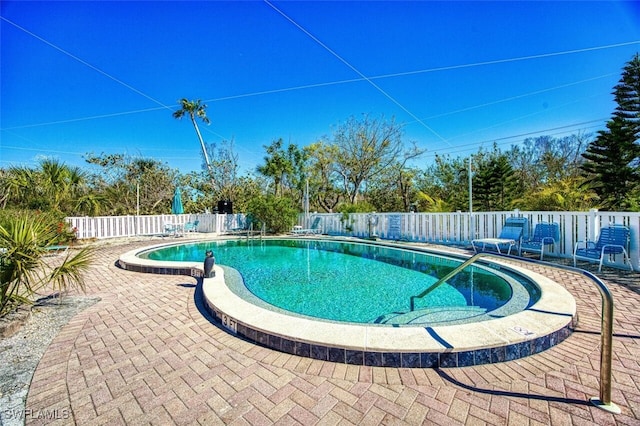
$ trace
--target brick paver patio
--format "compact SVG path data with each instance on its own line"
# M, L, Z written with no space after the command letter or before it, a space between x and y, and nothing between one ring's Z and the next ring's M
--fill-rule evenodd
M589 404L588 398L599 395L600 334L601 297L592 283L578 275L549 267L529 266L563 284L577 298L579 327L566 341L538 355L498 364L452 369L400 369L336 364L275 352L238 339L212 323L198 301L199 283L191 277L145 274L123 271L115 266L118 255L148 242L102 245L87 283L87 294L101 296L101 301L74 317L56 337L41 360L32 380L26 406L26 424L131 425L201 424L266 425L275 424L330 425L427 424L452 425L564 425L604 424L640 425L640 274L604 269L602 276L610 287L616 303L613 350L613 400L623 411L614 416Z

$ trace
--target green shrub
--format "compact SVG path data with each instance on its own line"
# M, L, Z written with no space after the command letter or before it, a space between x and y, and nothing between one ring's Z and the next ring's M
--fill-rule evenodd
M55 266L45 260L49 247L63 242L58 223L50 215L30 212L10 212L4 211L0 218L0 317L12 311L17 305L30 303L33 295L45 288L62 293L71 288L85 289L82 274L89 266L92 254L90 248L84 248L72 256L69 252L61 262L55 262Z
M363 202L353 204L349 203L343 203L338 206L336 210L337 212L341 213L340 221L343 225L345 231L349 232L353 232L353 221L350 216L353 213L363 213L374 212L375 210L374 206L364 200Z
M254 223L254 227L258 228L264 225L267 231L271 233L281 233L290 231L297 221L298 210L294 201L286 197L276 197L272 195L260 196L253 199L248 203L247 214L253 218Z
M336 211L343 214L358 213L367 213L375 211L375 207L371 204L365 201L362 201L354 204L348 203L341 203L336 209Z
M0 209L0 226L4 226L10 222L13 223L18 219L28 217L38 221L43 228L52 233L51 238L50 245L64 245L75 241L77 238L75 231L65 219L64 215L60 213L50 212L44 212L36 210L26 210Z

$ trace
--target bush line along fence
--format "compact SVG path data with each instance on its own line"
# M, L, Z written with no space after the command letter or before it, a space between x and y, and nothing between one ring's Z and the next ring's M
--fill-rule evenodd
M324 234L365 238L375 237L390 240L441 244L445 245L468 246L472 239L497 237L507 217L520 216L528 218L530 235L536 224L542 222L557 222L560 227L560 243L548 255L560 257L571 257L576 242L597 239L600 227L612 224L628 226L632 232L628 250L634 270L640 270L640 212L601 212L593 209L587 212L523 211L515 210L496 212L415 213L356 213L345 216L333 213L316 213L298 215L298 225L308 229L316 217L320 217L320 229ZM243 227L244 214L184 214L177 215L112 216L106 217L71 217L67 218L79 239L101 239L123 237L165 235L166 224L181 225L198 220L197 232L211 233L221 235ZM611 261L622 266L622 256L618 256Z

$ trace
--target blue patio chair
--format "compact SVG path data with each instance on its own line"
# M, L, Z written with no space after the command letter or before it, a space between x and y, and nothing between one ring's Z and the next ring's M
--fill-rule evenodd
M199 224L199 220L194 220L196 221L184 223L186 224L184 226L184 231L187 232L197 232L197 228Z
M536 224L532 238L524 241L520 245L520 255L523 252L540 252L540 260L542 260L545 252L545 247L554 249L556 244L560 242L560 231L559 224L555 223L548 223L543 222Z
M253 231L253 225L254 221L251 215L242 216L238 215L237 218L237 226L230 229L228 231L229 234L242 234L247 233Z
M598 261L599 265L598 272L600 272L605 258L614 256L618 254L623 254L623 263L628 263L631 270L633 269L626 249L629 243L630 237L630 231L628 227L620 225L612 225L601 228L597 241L578 241L575 245L573 255L574 268L576 265L576 260Z
M318 234L322 234L321 223L321 216L316 216L310 228L295 227L292 231L293 234L297 235Z
M483 252L487 246L495 248L499 254L503 249L507 249L507 254L510 254L512 248L515 246L519 247L522 239L528 237L528 219L523 217L510 217L505 220L505 224L497 238L485 238L472 240L472 245L474 252L478 253L478 247L481 247Z
M68 251L69 247L70 246L64 245L53 245L45 247L46 252L45 256L54 256L66 253Z
M164 229L163 236L177 236L178 231L178 227L175 223L165 222L164 225Z

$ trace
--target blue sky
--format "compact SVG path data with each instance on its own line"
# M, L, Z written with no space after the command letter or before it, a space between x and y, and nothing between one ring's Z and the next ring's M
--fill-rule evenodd
M93 1L1 1L0 6L0 167L35 166L41 157L55 158L68 164L88 167L83 158L88 152L152 157L184 172L201 168L200 146L189 120L171 118L180 98L204 100L211 125L200 127L207 143L233 140L243 171L253 171L264 157L264 146L279 138L303 146L328 136L350 116L394 117L404 128L404 139L428 150L418 165L430 163L436 154L466 157L482 147L490 148L495 140L504 150L528 137L593 132L604 127L615 107L611 93L624 66L640 48L640 2L561 2L413 1L409 2L221 1Z

